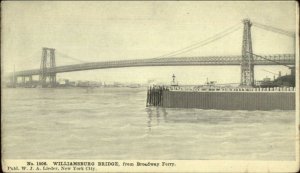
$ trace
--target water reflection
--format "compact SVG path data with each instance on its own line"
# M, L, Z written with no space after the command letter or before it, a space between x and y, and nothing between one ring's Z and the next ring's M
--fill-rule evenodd
M247 111L241 113L237 111L233 116L231 111L208 110L194 109L184 109L174 108L152 107L148 107L147 106L146 111L148 115L147 123L149 130L150 131L151 131L151 127L158 126L162 124L163 123L195 123L210 124L214 125L219 124L227 124L235 122L235 123L244 122L246 117L242 115L247 113Z
M158 126L162 123L197 123L202 121L203 119L199 117L195 111L189 111L177 109L175 110L170 109L172 108L154 107L148 107L147 106L146 111L148 115L148 119L147 124L149 131L151 131L151 127Z
M146 110L146 111L148 115L147 128L148 126L149 131L151 131L151 127L152 117L153 112L151 108L147 107Z

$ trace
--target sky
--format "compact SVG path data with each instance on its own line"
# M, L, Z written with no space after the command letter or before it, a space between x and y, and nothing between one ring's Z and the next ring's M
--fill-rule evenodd
M37 2L33 1L8 1L2 2L1 63L1 70L5 73L12 72L15 66L16 71L39 68L42 54L42 47L56 48L56 66L86 62L154 58L196 43L223 31L233 26L240 25L240 29L229 35L215 42L178 56L214 56L241 55L242 43L242 20L247 17L252 21L294 32L296 31L296 2L291 1L283 2L278 1L254 2L249 1L239 2L179 2L175 1L165 2L139 2L135 1L127 2L102 2L90 1L86 2L72 1L60 1L56 2L46 1ZM221 83L240 83L240 66L176 66L174 67L139 67L104 69L57 74L57 78L67 78L73 80L91 80L109 82L113 81L135 83L144 83L151 80L161 83L170 83L172 74L175 74L176 78L180 84L203 84L207 79ZM252 26L252 36L253 52L260 55L271 54L294 53L294 40L289 37L260 29ZM285 74L290 72L285 66L255 66L255 79L260 80L266 77L273 77L273 73L280 71ZM65 58L64 54L80 61Z

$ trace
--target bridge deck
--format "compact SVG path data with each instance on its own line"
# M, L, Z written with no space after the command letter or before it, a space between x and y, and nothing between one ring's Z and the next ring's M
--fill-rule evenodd
M129 67L152 66L182 66L205 65L240 65L242 61L241 56L208 56L204 57L189 57L167 58L158 58L146 59L124 60L113 61L95 62L87 63L71 65L59 66L52 68L47 69L49 73L60 73L76 71L80 71L96 69L115 68ZM254 56L254 60L253 65L295 65L295 54L280 54L278 55L269 55L264 57L272 61L270 61ZM40 69L31 70L19 71L14 74L17 76L21 76L40 75Z

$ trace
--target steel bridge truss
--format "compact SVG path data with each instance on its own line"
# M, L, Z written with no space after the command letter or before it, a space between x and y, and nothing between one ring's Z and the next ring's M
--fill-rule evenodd
M210 66L219 65L224 66L222 65L230 66L241 65L243 61L241 56L206 56L202 57L187 57L165 58L142 59L128 60L110 61L96 62L77 64L72 65L58 66L50 68L47 68L47 73L52 74L68 72L89 70L98 69L115 68L130 67L153 66L198 66L205 65ZM267 55L263 56L263 57L272 61L269 61L253 55L253 65L278 65L278 63L286 65L295 65L295 54L278 54L276 55ZM15 73L16 76L22 76L39 75L44 73L43 69L37 69L33 70L20 71ZM271 62L275 61L279 63ZM43 75L46 76L46 74Z

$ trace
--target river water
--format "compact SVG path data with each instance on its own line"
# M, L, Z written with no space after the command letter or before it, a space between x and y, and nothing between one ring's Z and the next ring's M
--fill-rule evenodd
M80 88L64 89L42 89L18 88L16 89L3 89L2 94L2 157L6 159L166 159L187 160L191 159L206 160L295 160L295 111L232 111L212 110L190 109L146 108L146 88L100 88L89 90Z

